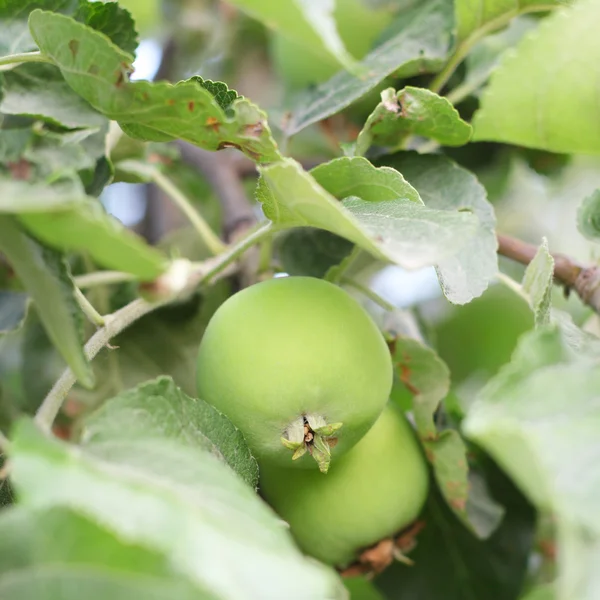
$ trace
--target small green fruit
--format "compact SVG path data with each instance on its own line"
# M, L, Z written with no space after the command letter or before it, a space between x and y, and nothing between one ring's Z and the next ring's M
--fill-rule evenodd
M382 335L365 310L342 289L323 280L307 277L287 277L269 280L249 287L229 298L215 313L206 330L199 349L197 379L199 397L221 410L244 434L248 445L258 459L288 466L313 467L316 463L323 472L327 471L331 458L342 455L358 442L378 418L389 396L393 378L391 357Z
M390 402L375 424L358 444L332 465L326 478L315 472L286 469L264 463L260 465L260 491L265 498L289 525L298 544L306 553L326 563L343 567L354 561L362 549L367 548L384 538L394 535L416 519L427 497L429 482L426 462L411 428L399 409Z

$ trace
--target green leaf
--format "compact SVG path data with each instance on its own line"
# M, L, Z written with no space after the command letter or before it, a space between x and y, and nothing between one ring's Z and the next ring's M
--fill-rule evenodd
M260 600L289 597L290 582L301 581L303 595L308 598L344 598L344 589L334 571L304 557L294 545L288 530L250 487L210 453L169 439L125 440L120 444L75 447L44 436L27 420L16 425L11 446L12 476L22 505L36 510L54 507L67 507L99 523L124 544L142 546L148 551L161 555L183 575L218 598L237 597ZM228 576L222 565L235 565L235 577Z
M376 169L364 158L340 158L320 166L308 175L295 160L288 159L260 169L261 177L257 190L257 198L262 202L265 213L275 223L285 226L309 226L321 228L346 238L378 257L398 264L406 268L414 269L433 264L442 258L454 254L475 230L476 223L472 215L433 210L423 206L415 190L405 182L400 174L389 168ZM372 200L367 200L357 197L359 193ZM334 196L345 199L341 204Z
M99 523L66 508L53 508L42 511L32 511L19 507L0 513L0 597L15 600L79 600L83 598L90 600L130 600L135 597L150 600L211 600L217 597L184 578L165 557L140 545L129 544L117 538Z
M491 140L557 152L600 154L600 139L597 134L600 125L595 88L589 82L589 72L587 66L600 60L600 39L588 25L600 19L600 5L594 0L583 0L567 8L562 8L542 21L538 28L524 37L513 51L506 55L500 66L494 71L489 84L482 96L480 107L473 120L474 141Z
M14 213L29 232L46 244L57 249L87 251L100 265L134 274L142 280L153 280L165 270L167 262L160 252L146 244L142 239L122 226L120 222L106 213L98 201L87 196L77 180L61 180L51 185L0 178L0 212Z
M287 2L256 0L232 0L232 4L236 5L267 26L292 39L313 51L323 54L351 72L361 73L356 61L348 51L339 35L334 17L335 1L315 2L308 0L292 0Z
M293 229L279 236L277 243L277 253L281 263L282 270L291 275L302 275L323 278L330 268L340 263L352 250L353 244L347 240L324 230L306 227L297 229Z
M5 114L29 116L38 119L43 119L53 124L69 128L99 128L104 126L107 120L71 89L64 80L59 70L54 65L40 64L24 64L17 68L0 75L0 84L2 88L2 97L0 101L0 112Z
M279 154L266 120L266 115L245 98L237 98L225 112L211 91L215 91L214 85L202 86L197 77L173 85L167 82L129 81L132 56L116 47L103 35L67 17L53 13L35 10L29 20L31 31L41 50L52 58L73 90L109 119L118 121L123 131L132 137L147 141L165 142L180 139L212 151L228 147L236 147L257 162L269 162L279 159Z
M61 256L37 243L23 232L12 217L0 214L0 251L5 254L14 270L35 303L36 309L50 338L69 365L80 382L88 388L94 384L93 372L83 352L82 314L74 296L74 287L66 265Z
M128 52L134 52L137 46L137 34L131 15L115 2L89 2L85 0L4 0L0 5L0 56L29 51L37 49L35 43L30 34L27 20L30 13L36 9L42 9L71 16L77 20L101 32L110 38L113 43Z
M520 14L548 9L554 4L559 5L561 0L542 1L538 0L456 0L455 5L456 33L457 43L462 42L470 36L480 37L482 33L498 28Z
M464 432L491 455L506 471L540 510L554 512L558 543L557 562L559 571L557 600L576 598L595 597L600 589L596 565L589 557L597 554L600 544L600 521L596 500L600 494L600 474L598 467L600 412L598 408L598 391L600 387L600 368L597 357L570 347L558 326L548 326L536 329L522 338L510 364L488 383L469 410L463 425Z
M550 321L551 315L551 309L552 291L554 276L554 260L548 249L548 243L545 237L535 256L526 269L522 283L523 289L529 296L529 302L534 314L536 327L547 325Z
M473 535L449 509L437 493L430 495L422 517L426 527L418 534L416 548L409 554L415 564L409 568L400 564L392 565L374 581L386 598L462 600L515 600L522 588L530 559L535 521L535 513L505 478L500 475L494 478L493 494L507 507L507 512L501 524L490 538L482 540Z
M438 432L433 418L441 402L449 392L450 384L450 373L446 365L433 350L414 339L406 337L396 337L391 344L396 376L413 396L412 407L418 434L434 473L439 488L447 504L465 524L480 537L488 537L500 522L503 512L487 495L481 486L476 490L469 483L469 470L466 447L458 432L450 429ZM471 508L478 508L476 512Z
M27 315L28 305L28 295L25 293L0 290L0 335L8 333L21 327Z
M581 234L593 241L600 241L600 190L596 190L589 196L584 199L578 211L577 218L578 228Z
M443 156L425 155L421 156L406 153L385 161L391 166L399 170L417 190L426 206L433 209L470 214L478 219L478 225L475 233L455 255L437 263L436 269L445 296L453 303L464 304L481 295L496 276L498 268L495 228L496 222L493 208L487 200L486 191L473 174Z
M102 407L85 420L83 435L86 444L100 444L107 448L124 440L172 439L188 445L209 451L227 464L245 481L252 487L256 487L258 480L258 465L246 445L242 433L222 414L202 400L189 397L176 386L171 378L163 376L120 394L104 403Z
M367 120L356 141L356 155L364 155L370 146L398 147L405 136L413 134L431 138L446 146L460 146L468 142L472 132L471 126L460 118L459 114L448 100L426 89L408 86L397 92L391 87L381 93L382 100Z
M450 42L452 23L452 5L445 0L429 0L417 4L413 9L405 12L392 37L369 53L362 62L366 74L359 78L347 72L341 72L312 90L298 95L292 103L292 107L285 117L281 127L289 136L342 110L366 94L391 74L403 78L420 73L434 71L441 67L446 57Z
M556 600L555 590L553 585L546 585L538 586L531 590L520 599L522 600Z

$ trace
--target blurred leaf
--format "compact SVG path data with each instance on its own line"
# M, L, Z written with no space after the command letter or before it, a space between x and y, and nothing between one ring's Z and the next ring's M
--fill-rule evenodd
M597 357L570 347L558 327L549 326L535 330L522 338L512 360L481 392L463 422L464 432L498 461L540 510L554 512L558 543L557 562L559 569L556 599L595 598L600 590L600 580L595 559L600 551L600 521L596 499L600 494L600 474L598 470L600 413L598 406L598 391L600 387L600 364Z
M261 178L257 190L257 197L262 203L266 216L276 223L286 226L307 226L318 227L347 238L378 257L394 262L406 268L414 269L431 264L457 251L474 231L475 223L471 215L432 210L423 206L415 190L394 169L377 169L363 158L341 158L320 166L312 172L324 184L325 189L295 161L288 159L261 169ZM356 197L358 193L368 197L371 201ZM339 203L334 196L346 199Z
M0 250L5 254L18 277L35 303L36 309L50 338L71 368L79 381L86 387L91 387L94 382L93 372L83 352L82 313L75 299L74 286L62 256L40 245L24 233L12 217L0 214Z
M456 254L437 263L436 268L444 294L453 303L464 304L481 295L496 276L498 270L497 245L495 231L496 221L493 208L487 200L486 191L473 174L443 156L406 154L387 159L385 163L399 170L417 190L427 207L438 210L465 213L477 218L479 222L476 231Z
M579 208L577 216L579 232L588 239L595 241L600 241L600 190L596 190L589 196L585 198Z
M0 5L0 50L0 56L35 50L36 46L30 34L28 26L28 16L34 9L42 9L71 16L77 20L103 33L116 45L128 52L134 52L137 46L137 35L131 15L115 2L89 2L85 0L4 0Z
M82 98L71 89L64 80L58 68L48 64L31 64L22 65L10 71L0 74L0 84L2 88L2 97L0 101L0 112L5 114L30 116L37 119L44 119L56 125L72 128L99 128L104 126L107 121L105 117L95 110Z
M374 584L365 577L361 576L351 577L344 578L344 584L350 595L349 600L386 600L377 589Z
M472 48L465 60L466 74L462 83L449 94L454 95L465 89L475 90L485 83L492 72L496 69L502 58L504 52L517 45L524 35L538 25L539 21L531 17L524 16L513 19L506 29L496 34L487 36Z
M156 552L143 546L128 543L111 534L102 524L66 508L52 508L42 511L32 511L19 507L0 513L0 597L15 600L101 600L107 598L114 600L130 600L137 597L152 600L216 600L216 596L199 587L183 576L170 561Z
M189 397L178 388L170 377L163 376L120 394L104 403L102 407L90 415L84 422L83 440L86 446L90 444L99 445L109 449L112 443L120 444L124 438L129 440L156 438L158 444L162 439L172 439L187 445L207 450L232 468L242 479L255 489L258 481L258 465L247 447L242 433L223 415L203 400Z
M154 437L129 439L124 435L120 443L90 445L81 449L43 436L29 421L22 421L14 431L12 445L13 480L23 506L38 510L53 507L68 507L99 523L126 545L141 545L148 551L162 556L195 584L218 597L241 597L260 600L289 597L289 581L300 581L306 598L343 598L344 589L334 571L305 558L296 548L287 529L246 483L208 452L166 439L159 441ZM223 565L235 568L235 572L223 570Z
M459 114L448 100L426 89L411 87L407 87L397 92L392 88L385 89L381 95L382 101L375 109L366 122L356 141L356 155L364 155L370 146L398 147L405 136L411 134L432 138L442 145L459 146L468 142L472 132L471 126L460 118Z
M42 51L52 57L69 85L96 109L110 119L118 121L123 131L132 137L148 141L164 142L181 139L209 150L215 151L227 147L236 147L257 162L269 162L277 159L279 154L266 121L266 115L245 98L238 98L226 113L210 91L214 86L204 87L204 81L197 77L173 85L166 82L153 83L146 81L129 82L132 56L114 46L101 34L63 15L37 10L31 14L29 21L31 30Z
M264 0L232 0L232 4L236 5L269 27L311 49L325 54L347 70L360 73L357 63L348 51L339 35L334 16L335 1L328 0L319 2L308 0L293 0L286 2L264 2Z
M470 477L466 446L457 431L449 429L438 432L433 417L441 402L449 392L450 384L450 372L445 364L434 351L417 340L406 337L397 337L390 343L397 377L413 396L412 407L419 437L432 468L439 488L446 502L466 526L482 538L488 537L500 522L503 512L488 496L483 486L473 487L469 482Z
M560 4L562 0L551 0L544 2L537 0L455 0L455 14L457 33L457 42L461 42L470 36L477 36L493 27L495 29L522 13L544 10L548 10L552 4Z
M488 539L480 540L467 530L448 508L437 493L431 494L422 517L426 527L417 537L417 546L409 555L415 563L413 567L397 563L389 568L374 581L389 600L434 600L515 600L521 589L526 572L533 539L535 517L530 507L521 499L506 491L497 498L507 509L506 515L499 527ZM510 482L504 485L510 490Z
M341 72L312 90L298 95L292 104L292 109L285 116L281 127L289 137L308 126L339 112L363 96L391 74L403 78L420 73L436 70L441 67L446 57L450 41L452 24L452 5L445 0L426 0L404 14L392 37L369 53L361 63L367 74L359 78L347 72Z
M347 240L325 230L303 227L304 228L293 229L280 236L277 241L277 249L283 271L291 275L303 275L322 278L332 266L339 264L352 250L353 244Z
M5 334L21 327L26 317L29 303L28 294L24 293L0 290L0 335Z
M535 256L528 266L525 272L522 285L524 290L529 296L530 305L533 311L536 327L547 325L550 321L550 317L552 294L552 290L554 278L554 260L548 249L548 243L545 237Z
M556 596L552 585L544 585L535 588L524 595L520 600L555 600Z
M494 72L487 88L481 98L481 105L473 120L474 140L492 140L558 152L600 154L600 139L597 134L600 125L595 88L589 82L589 72L587 66L600 60L600 39L588 25L600 19L600 5L594 0L583 0L567 8L562 8L543 20L536 30L525 36Z
M146 244L142 239L127 229L115 218L107 214L98 201L86 196L80 182L75 179L57 181L52 185L0 178L0 212L13 212L29 232L48 245L61 250L85 250L102 266L131 273L143 280L153 280L165 270L167 262L160 252Z

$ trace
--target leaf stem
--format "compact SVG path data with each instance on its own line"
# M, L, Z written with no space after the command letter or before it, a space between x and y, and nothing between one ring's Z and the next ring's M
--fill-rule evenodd
M81 289L91 288L105 285L109 285L127 282L136 281L136 277L129 273L114 271L99 271L90 273L73 277L74 282L77 287Z
M217 255L221 253L225 250L226 246L213 231L200 214L194 207L190 199L167 177L158 169L152 169L152 180L161 190L167 194L186 216L199 235L213 255Z
M85 345L84 350L87 360L92 360L108 342L135 321L159 307L160 303L151 304L141 299L137 299L114 313L105 317L105 325L95 333ZM53 422L61 408L63 402L71 388L76 383L76 377L71 369L67 368L52 388L40 406L35 416L35 421L44 431L50 431Z
M365 296L378 305L387 311L395 311L396 307L377 294L377 293L367 287L362 285L354 280L350 278L342 277L340 282L354 288L360 292Z
M531 5L520 9L518 8L504 13L486 23L474 31L458 45L446 64L433 80L429 87L431 91L439 93L450 78L458 66L468 54L473 47L482 39L489 34L507 25L513 18L528 13L535 12L550 11L560 7L554 4L540 4L538 5Z
M105 320L94 307L85 296L78 287L75 287L75 297L80 307L88 319L95 325L101 327L105 326Z
M0 57L0 67L5 66L16 66L20 64L28 62L47 63L54 64L53 60L48 56L38 51L34 51L32 52L21 53Z

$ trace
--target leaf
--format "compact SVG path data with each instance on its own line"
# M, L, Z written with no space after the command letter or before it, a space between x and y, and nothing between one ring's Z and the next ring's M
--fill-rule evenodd
M266 216L276 223L286 226L306 226L319 227L348 239L380 258L394 262L408 269L414 269L434 263L442 257L455 253L472 232L475 224L471 215L431 210L422 205L415 190L403 180L402 176L391 169L377 169L363 158L340 158L319 167L312 172L324 185L331 186L331 192L342 197L353 194L340 203L322 187L291 158L261 169L261 177L256 196L262 203ZM369 201L355 196L358 192L374 200Z
M194 584L219 598L242 598L256 599L289 597L289 582L300 581L306 598L344 598L344 589L334 571L306 558L297 550L287 529L258 497L252 489L210 453L167 439L158 442L155 438L127 440L103 450L102 445L80 448L43 436L29 421L22 421L15 428L12 443L13 480L22 505L35 510L67 507L98 523L124 544L142 546L148 551L161 555ZM223 570L223 565L235 565L235 577Z
M115 2L88 2L84 0L4 0L0 6L0 56L35 50L36 46L30 34L27 21L29 14L35 9L42 9L71 16L77 20L101 32L110 38L112 42L127 52L134 52L137 46L137 33L130 13L122 8Z
M554 592L554 587L551 584L538 586L528 592L521 600L555 600L556 596Z
M469 473L466 447L458 432L450 429L438 432L433 417L441 402L448 394L450 387L450 373L446 365L433 350L414 339L406 337L396 337L391 343L392 353L396 376L413 396L412 407L418 434L426 455L433 469L438 486L446 502L461 520L480 537L488 537L499 524L503 511L489 499L484 488L473 489L469 484L469 478L473 479L475 475ZM471 509L474 506L480 508L475 515Z
M487 200L486 191L473 174L445 157L429 155L419 156L415 154L404 153L385 162L398 169L417 190L428 208L470 214L478 219L477 230L454 255L437 263L436 270L445 296L454 304L464 304L481 295L496 276L498 268L494 210Z
M248 449L242 434L224 415L202 400L189 397L178 388L170 377L163 376L120 394L104 403L102 407L85 420L83 434L85 445L100 444L107 448L113 443L118 444L125 440L170 439L209 451L230 466L242 479L255 488L258 481L258 465Z
M8 291L0 290L0 335L5 334L20 328L24 321L27 314L28 306L28 297L26 293Z
M458 44L470 36L480 36L483 32L488 31L492 28L496 29L503 24L522 13L544 10L548 10L553 4L559 5L560 0L550 0L546 2L538 0L457 0L455 4L456 34Z
M407 86L396 93L393 88L388 88L381 93L382 100L368 118L356 141L356 155L364 155L370 146L398 147L403 138L409 134L413 134L431 138L446 146L460 146L468 142L472 132L471 126L460 118L459 114L448 100L426 89Z
M550 321L551 316L551 312L552 289L554 277L554 260L548 249L548 243L545 237L535 256L528 266L525 272L522 285L524 290L529 296L529 302L534 314L536 327L547 325Z
M452 4L444 0L428 0L419 3L412 9L403 13L403 17L392 37L369 53L361 63L367 74L359 78L347 72L340 72L327 81L310 91L298 95L292 103L292 108L286 115L281 127L289 137L310 125L339 112L366 94L391 74L395 74L398 78L404 78L424 72L434 71L441 67L446 57L450 42L452 23Z
M585 198L579 208L577 216L577 221L579 232L588 239L596 242L600 241L600 190L596 190L589 196Z
M598 391L600 387L600 365L597 355L590 355L587 350L575 350L567 344L560 328L554 325L539 328L522 337L511 362L490 381L471 406L463 425L464 432L496 460L540 510L554 512L558 541L557 562L559 571L557 585L557 600L596 597L600 588L595 562L587 559L597 554L600 541L600 522L596 500L600 492L600 474L598 470L600 412L598 408Z
M522 16L512 20L506 29L495 34L487 36L477 44L471 50L465 60L466 75L462 83L451 91L452 96L461 89L475 90L485 83L491 74L501 61L504 52L517 45L524 35L538 25L539 21L532 17Z
M150 600L208 600L217 598L192 583L161 555L140 545L127 544L113 535L98 522L64 508L53 508L42 511L32 511L20 507L0 512L0 597L16 600L78 600L82 598L100 600L109 597L113 600L129 600L134 597Z
M505 54L500 66L493 73L488 86L481 98L480 109L476 112L473 122L475 141L490 140L564 153L600 154L600 139L597 134L600 125L595 88L589 82L588 65L600 60L600 40L589 24L600 19L600 5L593 0L583 0L568 8L561 8L542 21L538 28L524 37L514 50Z
M105 126L106 118L96 111L82 98L71 89L64 80L59 70L54 65L40 64L24 64L19 67L0 75L0 84L2 88L2 97L0 101L0 112L5 114L29 116L38 119L43 119L57 125L69 128L99 128Z
M535 513L504 477L497 477L501 486L494 486L495 495L507 508L506 516L492 536L484 540L478 539L457 519L437 493L430 495L422 519L426 526L417 537L417 546L409 555L415 564L410 567L395 563L374 581L387 598L400 598L408 600L434 599L455 600L515 600L521 590L530 558L535 522Z
M291 275L302 275L323 278L331 267L338 264L349 254L353 246L351 242L327 231L307 227L290 230L279 237L277 241L277 252L283 271Z
M52 58L73 90L109 119L118 121L124 132L134 138L149 141L165 142L180 139L212 151L228 147L236 147L257 162L270 162L280 157L266 120L266 115L244 97L236 99L226 113L210 91L214 86L201 84L202 80L197 77L173 85L166 82L130 81L132 56L116 47L103 35L67 17L53 13L36 10L30 16L29 22L31 31L41 50Z
M15 213L25 228L37 238L51 247L63 250L85 250L102 266L131 273L143 280L153 280L165 270L167 262L160 252L146 244L142 239L122 226L120 222L108 215L97 201L86 196L79 182L73 179L58 181L52 185L0 178L0 212Z
M317 2L310 0L293 0L286 2L264 2L264 0L232 0L232 4L236 5L269 27L310 49L331 58L342 67L352 72L360 73L356 61L347 50L338 32L334 16L335 0L328 0Z
M86 387L91 387L94 383L93 372L83 352L82 314L74 296L74 286L63 258L56 253L40 245L23 232L12 217L0 214L0 251L5 254L14 270L35 303L36 309L50 338L71 368L79 381Z

